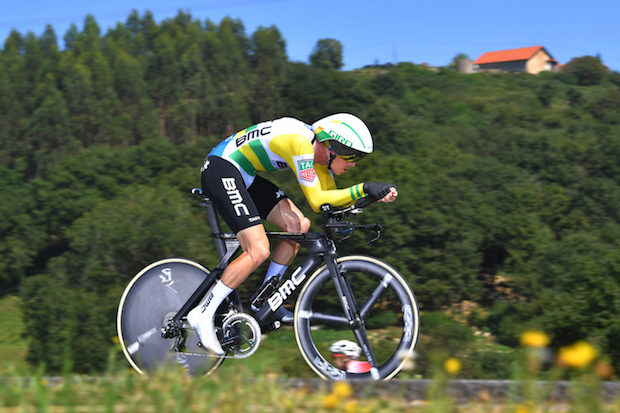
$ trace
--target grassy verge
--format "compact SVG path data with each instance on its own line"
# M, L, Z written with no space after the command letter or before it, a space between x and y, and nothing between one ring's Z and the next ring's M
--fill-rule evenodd
M179 368L144 377L128 369L117 370L112 369L98 379L77 376L68 376L52 382L38 374L27 379L12 377L4 378L0 390L0 412L184 412L210 412L223 413L245 411L268 412L400 412L448 413L463 412L523 413L544 412L595 412L608 413L620 411L620 401L605 401L597 396L600 384L583 378L571 382L570 391L572 402L554 401L547 397L540 398L525 389L535 382L521 381L524 389L518 396L495 400L483 397L463 403L457 403L448 391L450 375L438 372L424 400L413 400L401 392L381 393L371 391L373 383L322 382L312 387L289 387L273 375L255 375L245 367L237 365L236 369L222 369L208 377L188 378Z
M29 370L26 360L28 342L22 337L23 327L19 305L19 299L15 296L4 296L0 300L0 375L6 375L13 371L24 372Z
M51 412L69 411L76 412L191 412L195 411L232 412L247 410L264 412L329 411L362 412L512 412L516 413L565 411L578 412L620 412L620 399L613 402L601 398L601 380L615 376L594 348L584 341L562 349L557 353L557 366L543 369L543 363L549 363L548 337L539 332L528 332L522 338L522 347L511 359L510 377L515 380L515 388L522 389L499 401L485 397L459 405L448 391L450 380L466 374L468 358L449 352L457 357L428 359L427 376L434 379L424 400L415 401L401 393L380 396L357 385L352 386L346 383L323 383L317 388L289 388L279 380L283 377L316 378L299 353L292 329L287 327L269 333L256 354L246 359L226 361L216 373L208 377L187 378L181 370L167 371L144 378L131 370L116 347L111 354L108 370L97 378L69 375L57 381L47 381L42 371L33 375L25 360L27 344L20 336L23 327L16 297L5 297L0 300L0 413L32 411ZM570 403L553 401L551 391L554 381L570 379ZM506 364L506 355L493 346L488 348L477 345L483 354L495 354ZM321 342L330 342L340 337L338 332L322 331ZM435 329L432 336L446 343L457 340L441 336L441 329ZM411 378L411 372L403 372L398 379ZM540 386L541 378L550 384Z

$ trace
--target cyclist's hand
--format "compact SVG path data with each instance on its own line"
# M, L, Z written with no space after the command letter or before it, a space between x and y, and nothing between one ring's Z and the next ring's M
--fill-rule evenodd
M378 201L380 202L393 202L396 198L398 195L397 189L395 187L391 187L390 189L390 193L389 193L383 198Z
M396 186L392 184L383 183L375 182L365 182L363 186L363 191L373 198L380 201L385 202L392 202L396 198L397 194Z

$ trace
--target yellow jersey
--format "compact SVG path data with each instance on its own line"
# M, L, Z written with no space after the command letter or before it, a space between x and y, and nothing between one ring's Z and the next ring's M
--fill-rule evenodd
M315 135L310 126L294 118L286 117L280 119L259 123L234 134L223 141L210 152L208 156L218 156L231 162L240 172L247 188L251 185L257 172L268 172L286 169L291 169L295 174L298 182L309 204L313 210L318 212L322 204L328 203L334 206L347 206L366 195L363 191L363 182L344 189L337 189L332 173L327 166L314 164L314 155L313 142Z

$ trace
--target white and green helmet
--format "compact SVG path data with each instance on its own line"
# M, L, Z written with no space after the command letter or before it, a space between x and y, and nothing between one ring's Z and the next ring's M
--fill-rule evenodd
M318 140L323 143L331 150L339 156L349 160L356 160L365 155L370 154L373 150L373 143L371 134L368 128L362 120L352 114L344 113L339 113L328 116L317 121L311 126Z

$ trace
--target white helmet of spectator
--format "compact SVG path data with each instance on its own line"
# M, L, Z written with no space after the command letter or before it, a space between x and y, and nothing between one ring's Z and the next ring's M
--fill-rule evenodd
M357 358L360 356L361 350L357 343L349 340L340 340L335 342L330 346L329 351L335 354L343 354L352 358Z

